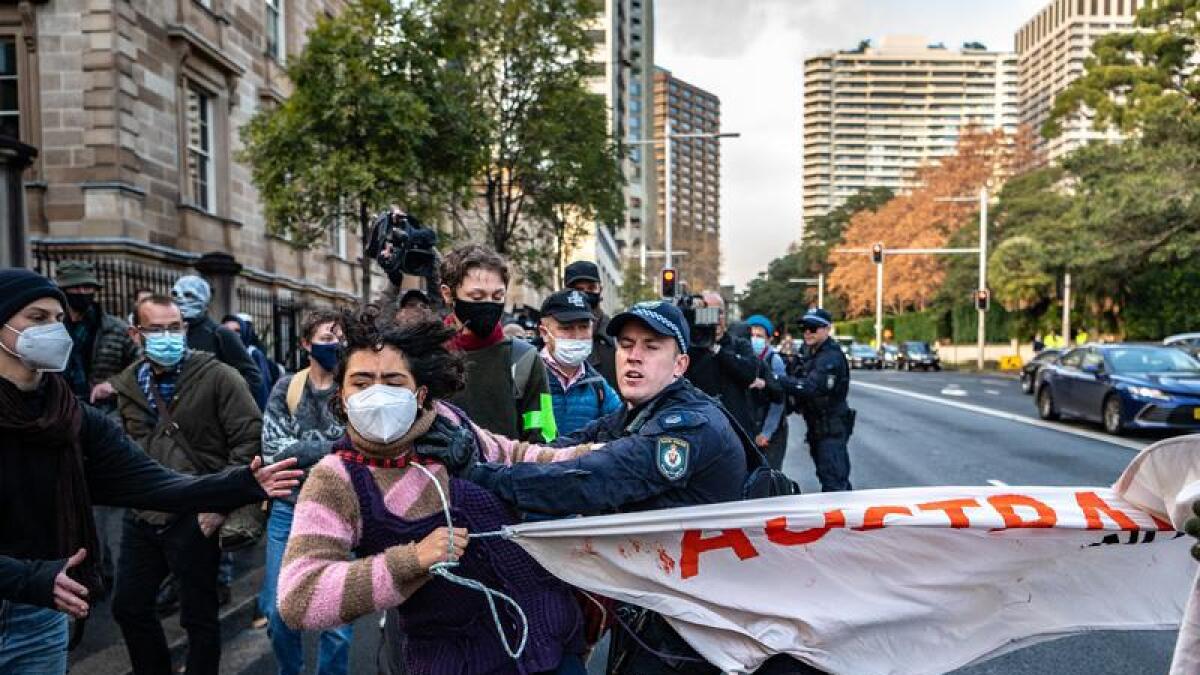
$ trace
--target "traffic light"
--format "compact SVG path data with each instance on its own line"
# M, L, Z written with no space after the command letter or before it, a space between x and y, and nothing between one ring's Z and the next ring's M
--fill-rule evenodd
M882 264L884 248L882 243L877 243L872 246L871 250L872 260L874 264Z
M980 289L975 292L975 303L977 310L986 312L989 308L990 300L990 291L987 289Z
M664 268L662 271L661 281L662 297L673 298L676 294L676 290L677 274L675 268Z

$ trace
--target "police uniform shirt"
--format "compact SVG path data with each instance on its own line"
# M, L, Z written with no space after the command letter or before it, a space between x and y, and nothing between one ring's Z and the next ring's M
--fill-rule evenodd
M572 460L546 464L520 463L509 466L483 463L472 468L467 477L523 512L553 515L592 514L639 511L739 500L747 472L745 455L739 438L713 401L681 377L644 405L597 420L583 429L554 443L557 447L602 442L604 447Z

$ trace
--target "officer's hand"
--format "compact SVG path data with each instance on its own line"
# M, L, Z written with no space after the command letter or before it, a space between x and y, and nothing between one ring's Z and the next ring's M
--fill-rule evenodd
M98 401L107 399L115 394L115 390L113 386L107 382L101 382L94 386L90 393L89 402L94 404Z
M416 441L415 452L421 456L435 459L445 465L450 474L456 476L465 476L478 460L478 451L472 431L465 426L455 426L444 418L438 416L430 430Z
M417 544L416 550L418 563L421 569L427 570L436 563L457 560L462 554L469 543L468 532L466 528L454 528L451 532L450 528L442 527L433 531Z
M1200 539L1200 499L1193 503L1192 510L1195 515L1184 523L1184 531L1194 538ZM1200 543L1195 543L1191 550L1193 558L1200 561Z
M764 379L760 378L755 378L748 386L749 389L762 389L766 387L766 383Z
M764 435L760 434L756 436L755 442L759 448L766 448L769 444L769 438Z
M226 519L225 514L215 513L202 513L197 515L197 519L200 531L205 538L209 537L220 529Z

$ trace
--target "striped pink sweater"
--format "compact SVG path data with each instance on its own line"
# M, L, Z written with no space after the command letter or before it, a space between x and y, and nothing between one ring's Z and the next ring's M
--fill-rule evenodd
M395 546L378 555L353 560L351 553L361 538L361 517L357 497L341 458L332 454L317 464L310 473L300 493L278 583L278 606L285 623L296 629L317 630L344 624L366 614L400 605L431 577L418 564L415 543ZM388 510L410 521L426 517L442 509L437 490L427 474L415 468L369 468L384 497ZM481 454L487 462L549 462L570 459L589 452L593 446L554 448L530 445L488 433L439 403L435 412L457 424L469 423L482 441ZM449 475L441 465L426 466L449 495ZM435 413L426 410L413 426L417 437L430 427Z

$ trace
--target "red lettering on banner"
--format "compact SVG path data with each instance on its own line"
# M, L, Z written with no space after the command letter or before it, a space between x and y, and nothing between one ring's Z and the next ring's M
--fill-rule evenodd
M721 534L713 537L704 538L701 530L688 530L684 532L681 545L680 569L682 578L686 579L698 575L698 560L701 553L724 548L732 549L740 560L750 559L759 555L757 551L743 531L738 529L721 530Z
M832 529L845 527L845 516L840 509L824 512L824 527L794 531L787 529L787 517L778 517L767 521L765 525L765 534L770 542L786 546L810 544L820 539Z
M1053 528L1057 522L1057 514L1050 506L1039 500L1025 495L1009 494L987 496L987 501L1001 516L1007 528ZM1027 521L1015 512L1015 506L1023 506L1031 508L1038 514L1036 520Z
M925 511L944 511L948 517L952 528L966 528L970 526L969 520L965 513L964 508L979 508L980 504L974 498L965 498L925 503L917 505L918 509Z
M908 507L895 505L869 506L865 511L862 526L856 529L860 531L864 531L883 528L884 524L884 520L887 515L895 514L902 515L912 515L911 511Z
M1094 492L1075 492L1076 501L1083 510L1088 529L1104 529L1099 515L1104 514L1117 524L1122 530L1134 531L1140 529L1136 523L1124 512L1109 505Z

